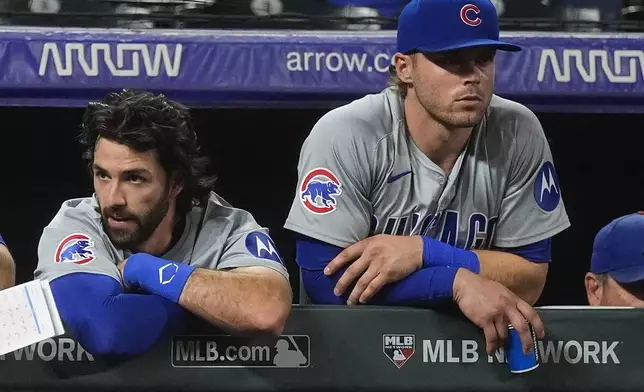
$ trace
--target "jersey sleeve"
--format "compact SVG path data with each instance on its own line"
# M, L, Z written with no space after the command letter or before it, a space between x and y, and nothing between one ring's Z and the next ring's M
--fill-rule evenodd
M297 233L343 248L351 245L369 236L372 211L372 206L369 200L371 178L369 166L374 146L370 146L367 126L358 120L352 120L349 114L335 110L329 113L319 120L303 144L297 169L298 173L297 187L289 214L284 227Z
M539 120L529 109L522 106L515 120L516 134L510 161L508 184L501 205L500 215L495 231L493 247L500 248L513 248L535 243L554 236L569 227L570 223L564 204L558 178L553 161L551 150Z
M33 276L37 279L41 279L50 281L63 276L79 272L97 274L109 276L121 283L120 274L116 265L120 260L115 252L111 251L104 238L105 234L89 222L89 218L85 219L80 211L76 212L68 211L59 213L49 225L44 228L38 246L38 264Z
M283 259L280 255L274 242L270 236L267 228L260 226L249 212L239 209L227 208L227 217L204 224L199 237L206 239L210 238L209 245L199 245L199 253L194 264L196 267L221 270L248 267L264 267L280 272L288 281L289 275ZM222 227L228 228L222 231Z
M1 234L0 235L0 245L6 246L6 244Z

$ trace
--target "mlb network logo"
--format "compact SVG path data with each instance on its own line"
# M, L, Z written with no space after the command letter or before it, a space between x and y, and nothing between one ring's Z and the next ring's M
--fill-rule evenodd
M399 369L415 354L415 335L391 334L385 334L383 337L383 352L388 359Z

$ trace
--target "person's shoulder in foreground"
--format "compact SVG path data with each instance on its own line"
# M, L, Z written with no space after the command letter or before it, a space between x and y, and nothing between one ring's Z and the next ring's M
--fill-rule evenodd
M147 350L164 336L181 330L191 314L231 332L268 332L279 335L290 312L291 290L286 269L266 229L257 224L250 213L230 206L212 192L213 180L205 174L206 160L200 155L196 135L191 126L187 108L160 95L127 90L107 95L103 102L89 104L83 119L81 139L93 181L94 196L66 201L51 222L44 228L38 247L38 264L34 278L49 280L62 318L71 333L85 349L94 354L139 354Z
M588 303L592 306L644 307L644 210L639 212L618 217L602 228L597 234L594 241L590 265L590 270L586 275L584 280Z
M315 304L431 304L440 299L453 299L470 319L485 330L489 349L507 332L494 327L495 320L504 318L517 327L527 348L531 343L525 319L534 324L538 335L543 333L543 325L530 305L539 299L547 275L551 238L569 226L547 140L535 114L522 105L494 96L494 61L497 50L518 51L518 46L499 40L498 20L493 4L486 0L411 0L399 16L396 52L390 74L390 87L381 94L370 95L330 112L317 123L300 151L297 189L285 227L297 233L296 255L306 293Z
M15 284L15 263L11 254L1 234L0 236L0 290L5 289L11 287Z

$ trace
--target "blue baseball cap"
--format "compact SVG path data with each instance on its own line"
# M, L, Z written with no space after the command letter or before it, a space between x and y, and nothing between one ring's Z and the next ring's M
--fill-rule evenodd
M619 283L629 283L644 280L644 211L617 218L601 229L595 237L591 259L591 272L597 274L608 274Z
M413 0L405 6L398 19L397 43L397 51L404 54L408 54L415 51L430 53L440 52L470 47L483 46L494 47L499 50L516 52L521 50L520 46L500 41L498 19L495 7L490 0Z

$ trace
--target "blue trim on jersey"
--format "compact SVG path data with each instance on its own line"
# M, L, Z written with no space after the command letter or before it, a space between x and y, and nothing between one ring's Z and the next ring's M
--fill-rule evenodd
M324 267L343 249L303 235L297 234L296 239L296 260L301 269L303 284L309 298L315 304L339 305L346 304L350 294L351 288L340 298L333 293L336 284L346 269L342 269L333 276L326 276L323 271ZM375 305L406 305L432 302L452 297L453 283L457 269L444 267L428 267L415 272L403 280L385 286L367 303Z
M167 333L179 332L186 320L186 312L178 305L160 296L143 294L124 294L120 283L108 276L88 273L73 273L53 280L50 284L61 317L67 329L86 351L94 355L138 355L144 353L153 346Z
M496 248L495 250L503 251L514 254L532 262L539 263L549 263L551 260L551 247L552 239L549 238L541 241L520 247L512 248Z
M3 238L1 234L0 235L0 244L1 244L5 246L6 246L6 243Z

